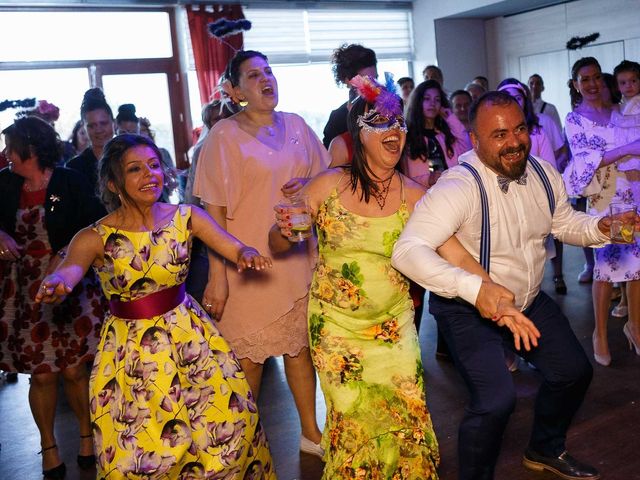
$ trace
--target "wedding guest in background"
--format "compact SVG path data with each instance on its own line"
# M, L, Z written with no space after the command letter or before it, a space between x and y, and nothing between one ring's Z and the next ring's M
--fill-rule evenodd
M409 77L402 77L397 80L398 87L399 86L402 93L401 96L405 105L407 105L410 94L415 87L414 80Z
M565 120L565 128L572 154L572 159L563 174L568 193L575 196L589 196L588 212L595 215L607 215L611 203L627 203L632 197L630 185L624 174L616 168L618 162L628 155L640 155L640 140L624 143L619 143L611 118L614 107L602 96L603 76L599 62L594 57L583 57L574 63L569 84L572 105L576 105L573 111L568 114ZM592 290L595 324L592 340L595 361L604 366L610 366L612 359L609 348L607 329L613 282L625 282L628 306L628 320L623 327L623 332L636 354L640 355L640 239L635 236L629 244L611 244L595 250L595 261Z
M549 116L554 122L560 131L562 131L562 123L556 107L552 104L543 100L541 96L543 91L545 90L544 82L542 78L539 74L535 73L528 78L528 85L531 93L533 106L536 114L542 113Z
M464 89L470 94L472 98L472 102L477 101L482 95L488 91L480 83L472 82L468 82Z
M79 154L86 149L90 145L90 141L85 128L82 120L78 120L73 127L71 135L68 141L70 142L75 152L75 156Z
M79 277L77 284L64 303L56 306L36 304L34 297L42 279L56 268L65 256L69 242L75 233L101 217L104 210L81 174L58 166L62 143L51 125L34 116L26 116L17 120L3 131L10 166L0 171L0 191L4 197L0 213L0 332L0 370L31 374L29 389L29 405L40 434L43 476L47 479L62 479L67 469L60 456L66 445L57 442L54 430L59 381L62 377L66 398L79 423L80 445L77 461L82 469L92 469L95 463L89 407L87 363L94 359L103 312L102 296L92 275ZM4 428L11 428L11 419L5 419Z
M114 135L114 117L111 108L106 101L103 91L99 88L92 88L85 92L80 110L82 120L90 142L90 146L68 161L66 166L83 174L88 179L90 189L97 194L98 166L98 160L101 156L105 145Z
M335 81L337 85L346 85L350 79L357 75L366 75L376 79L378 75L377 68L377 59L374 51L359 44L344 44L333 51L331 62ZM346 102L338 108L332 111L326 124L323 131L323 144L328 149L333 138L347 131L347 119L348 113L347 104Z

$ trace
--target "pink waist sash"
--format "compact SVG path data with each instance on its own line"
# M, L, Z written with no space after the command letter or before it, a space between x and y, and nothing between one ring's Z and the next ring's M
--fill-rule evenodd
M118 317L126 319L142 319L151 318L166 313L179 305L184 301L185 295L185 284L184 283L153 293L139 299L131 301L110 300L109 304L111 313Z

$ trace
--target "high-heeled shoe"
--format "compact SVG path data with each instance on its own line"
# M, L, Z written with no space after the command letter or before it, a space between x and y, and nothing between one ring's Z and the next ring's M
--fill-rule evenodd
M314 455L322 459L324 455L324 451L319 443L315 443L307 438L303 435L301 435L300 440L300 451L309 454Z
M47 470L43 470L42 473L45 480L60 480L64 479L66 472L66 466L64 462L63 462L57 466ZM58 447L55 443L54 445L44 448L38 454L42 454L47 451Z
M630 350L635 349L635 353L640 356L640 345L636 342L631 333L629 326L629 322L626 322L624 326L623 327L623 332L627 338L627 339L629 343L629 348Z
M89 470L95 467L96 461L96 457L94 453L90 455L77 455L77 463L80 468L84 470ZM80 435L80 439L92 438L92 433L87 435Z
M606 367L610 365L611 361L611 357L610 353L604 354L599 354L596 345L596 332L594 331L592 338L594 357L595 361L599 364Z
M567 293L567 288L563 278L563 275L553 276L553 280L555 288L555 292L558 294L562 295L566 295Z

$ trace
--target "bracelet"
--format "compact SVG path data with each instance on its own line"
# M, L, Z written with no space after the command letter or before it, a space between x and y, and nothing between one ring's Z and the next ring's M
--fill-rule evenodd
M259 255L259 253L255 248L248 246L244 246L239 250L237 260L239 262L241 258L244 254L248 252L252 252L256 254L257 255Z

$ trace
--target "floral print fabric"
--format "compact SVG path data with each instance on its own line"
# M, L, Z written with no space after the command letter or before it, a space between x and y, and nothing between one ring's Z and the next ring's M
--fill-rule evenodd
M311 287L309 307L309 332L312 357L319 376L327 407L327 416L322 443L326 453L323 479L437 479L438 447L425 399L423 373L417 336L413 321L414 316L408 281L389 264L392 248L408 218L408 212L405 204L393 215L380 218L363 217L352 213L341 205L336 190L321 206L316 220L319 244L319 261Z
M197 303L188 295L182 304L163 314L150 319L128 320L110 316L106 319L90 382L90 405L98 467L98 479L276 479L265 435L258 417L256 404L237 359L214 325ZM98 224L93 226L105 244L104 265L97 269L104 291L111 299L132 300L182 283L187 275L191 242L189 223L191 211L189 206L180 206L170 223L151 232L127 232Z
M612 123L601 125L575 112L571 112L566 116L565 129L572 155L572 158L563 175L568 195L588 197L588 212L593 215L605 215L609 213L609 206L611 202L633 203L633 195L630 183L623 172L617 170L617 164L612 164L605 167L598 168L605 152L619 146L616 142L616 138L620 138ZM594 280L610 282L620 282L640 279L640 239L636 238L635 243L629 245L612 244L594 250L595 255Z
M17 262L0 262L0 370L34 374L56 372L88 362L93 361L99 338L100 323L104 315L105 302L94 276L90 274L81 281L61 305L36 304L34 298L51 260L55 255L50 246L44 222L44 204L46 189L39 192L22 192L24 205L17 212L15 240L23 254Z

